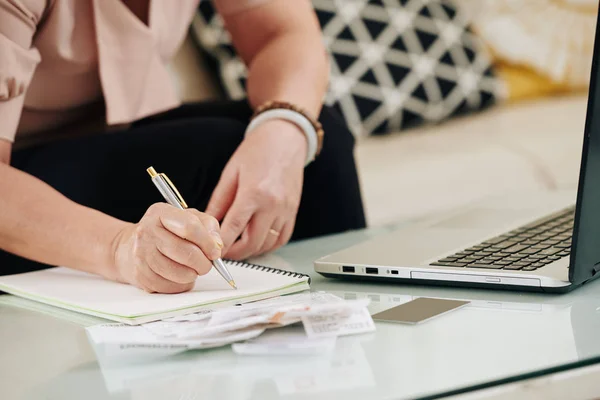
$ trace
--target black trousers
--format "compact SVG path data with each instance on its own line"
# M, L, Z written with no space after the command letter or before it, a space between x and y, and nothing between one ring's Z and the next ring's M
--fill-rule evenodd
M204 210L227 162L241 142L252 111L246 101L190 104L171 111L136 122L129 129L112 133L104 133L56 142L13 152L12 165L44 181L72 200L126 221L137 222L152 203L164 201L148 177L146 168L150 166L169 175L190 207ZM365 227L365 219L353 153L354 139L339 116L326 107L319 118L326 132L321 155L305 169L305 179L301 201L292 240L296 240ZM44 266L0 250L0 274L10 274L38 269ZM265 158L269 156L269 149L264 149Z

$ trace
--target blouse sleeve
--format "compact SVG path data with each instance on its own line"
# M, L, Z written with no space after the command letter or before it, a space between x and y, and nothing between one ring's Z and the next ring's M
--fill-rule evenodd
M243 10L249 8L268 2L273 0L213 0L216 6L221 14L232 14Z
M24 102L25 93L41 57L38 51L32 47L32 39L41 16L45 7L46 1L40 0L0 0L0 134L0 139L14 141Z

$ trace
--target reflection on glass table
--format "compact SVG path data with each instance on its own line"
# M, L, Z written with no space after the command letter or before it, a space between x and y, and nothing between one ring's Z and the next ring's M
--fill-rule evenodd
M526 370L534 370L536 365L555 365L600 355L600 344L595 338L600 331L600 295L580 299L567 296L555 296L536 301L537 296L505 299L509 294L462 291L462 296L436 296L440 298L464 299L471 302L467 307L418 326L379 323L377 333L338 339L334 353L320 356L298 357L257 357L236 355L227 348L208 351L193 352L150 360L113 361L97 353L98 364L86 364L75 367L35 390L30 398L74 399L89 394L89 383L103 387L92 398L155 399L194 399L199 398L246 399L310 398L315 399L354 398L412 398L433 393L427 391L448 381L448 391L459 389L469 382L462 374L474 375L474 371L482 369L490 376L505 370L505 377L521 371L501 366L522 362ZM364 290L359 286L331 292L345 299L370 298L372 312L389 308L421 296L421 291L430 288L414 288L397 292L388 288L368 285ZM469 361L480 357L490 360L489 364L472 365ZM454 366L454 372L438 361L443 358ZM597 292L599 286L581 289ZM417 375L422 375L421 382L413 382Z
M132 399L268 399L307 394L311 398L330 398L325 394L365 389L366 394L376 383L362 344L374 339L372 335L339 338L334 352L317 356L261 357L236 355L227 348L204 351L195 351L151 359L112 360L101 353L97 354L98 364L92 363L84 364L69 370L43 385L32 389L27 398L34 399L126 398Z
M539 371L585 361L600 354L600 282L593 282L565 295L546 295L437 287L353 282L323 278L312 271L312 260L372 235L371 230L293 244L268 257L268 265L312 274L312 289L327 291L344 298L370 298L370 312L375 313L418 297L444 298L471 301L468 306L418 325L379 323L374 334L340 338L333 353L315 357L292 357L285 358L237 356L228 348L194 352L148 360L119 364L94 353L86 339L83 327L97 322L82 319L73 313L65 313L56 318L42 315L56 313L23 301L19 304L0 304L0 314L10 315L11 324L1 325L2 333L14 339L9 343L0 344L0 352L11 364L0 372L0 387L10 385L21 398L32 399L224 399L395 399L416 398L461 390ZM14 338L26 340L22 344Z

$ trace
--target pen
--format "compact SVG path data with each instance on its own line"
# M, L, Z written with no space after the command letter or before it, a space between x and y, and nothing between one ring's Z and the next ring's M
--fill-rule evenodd
M165 199L169 204L180 209L187 209L188 207L186 203L174 185L164 173L157 173L153 167L149 167L147 171L151 177L154 184ZM232 277L221 258L218 258L212 262L214 267L233 289L238 289Z

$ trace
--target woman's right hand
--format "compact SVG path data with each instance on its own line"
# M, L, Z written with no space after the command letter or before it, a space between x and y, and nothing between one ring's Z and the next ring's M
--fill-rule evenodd
M213 217L194 209L181 210L164 203L157 203L150 207L139 223L130 225L120 231L114 242L113 249L115 267L118 280L138 287L148 292L169 293L178 293L191 290L197 277L208 273L212 267L212 260L220 258L223 245L220 235L219 223Z

